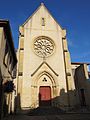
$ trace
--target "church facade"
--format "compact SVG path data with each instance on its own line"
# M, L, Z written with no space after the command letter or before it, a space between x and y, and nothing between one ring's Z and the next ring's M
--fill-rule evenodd
M22 110L36 108L42 106L55 106L59 107L63 109L67 109L68 107L72 107L78 104L79 102L78 96L75 90L75 83L74 78L72 72L72 67L70 58L70 54L68 48L66 36L66 30L62 28L52 16L45 6L43 5L45 4L41 4L39 8L34 12L32 16L28 18L24 24L20 26L19 31L20 32L19 37L19 45L17 53L18 64L17 71L17 102L17 109L21 108Z

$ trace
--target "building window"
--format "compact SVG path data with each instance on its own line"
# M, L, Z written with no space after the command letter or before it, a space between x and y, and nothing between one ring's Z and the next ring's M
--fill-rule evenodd
M47 82L47 79L44 77L43 81L42 79L43 82Z
M19 72L18 75L18 76L22 76L23 74L23 72Z
M24 50L24 48L20 48L20 50Z
M45 18L42 18L42 26L45 26Z

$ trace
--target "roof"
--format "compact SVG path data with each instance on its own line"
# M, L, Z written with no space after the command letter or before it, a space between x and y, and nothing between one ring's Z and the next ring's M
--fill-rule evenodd
M52 17L60 27L60 28L65 29L60 26L60 25L52 15L49 11L44 4L45 3L41 3L41 4L30 17L29 16L26 20L21 26L24 26L32 17L39 9L43 6L46 10Z
M10 25L9 20L6 20L0 19L0 27L3 27L6 35L7 36L7 40L10 46L10 48L14 58L14 61L17 62L17 59L14 46L12 35Z
M82 62L71 62L72 65L80 65L85 64L90 65L90 63Z

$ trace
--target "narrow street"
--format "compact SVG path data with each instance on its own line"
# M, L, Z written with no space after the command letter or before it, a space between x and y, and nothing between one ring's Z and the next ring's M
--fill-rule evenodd
M3 120L90 120L90 113L66 113L57 108L52 108L48 107L46 108L38 108L34 110L27 113L19 113L12 115L10 115Z
M55 115L51 115L43 116L45 115L41 116L31 116L19 114L17 115L11 115L8 117L4 119L7 120L90 120L90 114L67 114Z

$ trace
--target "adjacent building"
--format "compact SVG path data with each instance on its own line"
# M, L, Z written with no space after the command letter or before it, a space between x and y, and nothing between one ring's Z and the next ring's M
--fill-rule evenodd
M78 97L76 98L78 99L77 102L77 106L80 107L80 106L83 107L87 107L85 108L90 109L90 91L89 93L90 89L90 73L89 75L90 71L89 73L89 67L90 63L72 63L72 69L74 80L75 86L75 90Z
M0 20L0 119L2 119L2 117L11 112L12 112L12 93L14 89L13 79L14 80L16 76L16 68L17 60L15 51L13 42L13 38L12 37L10 25L8 20Z

